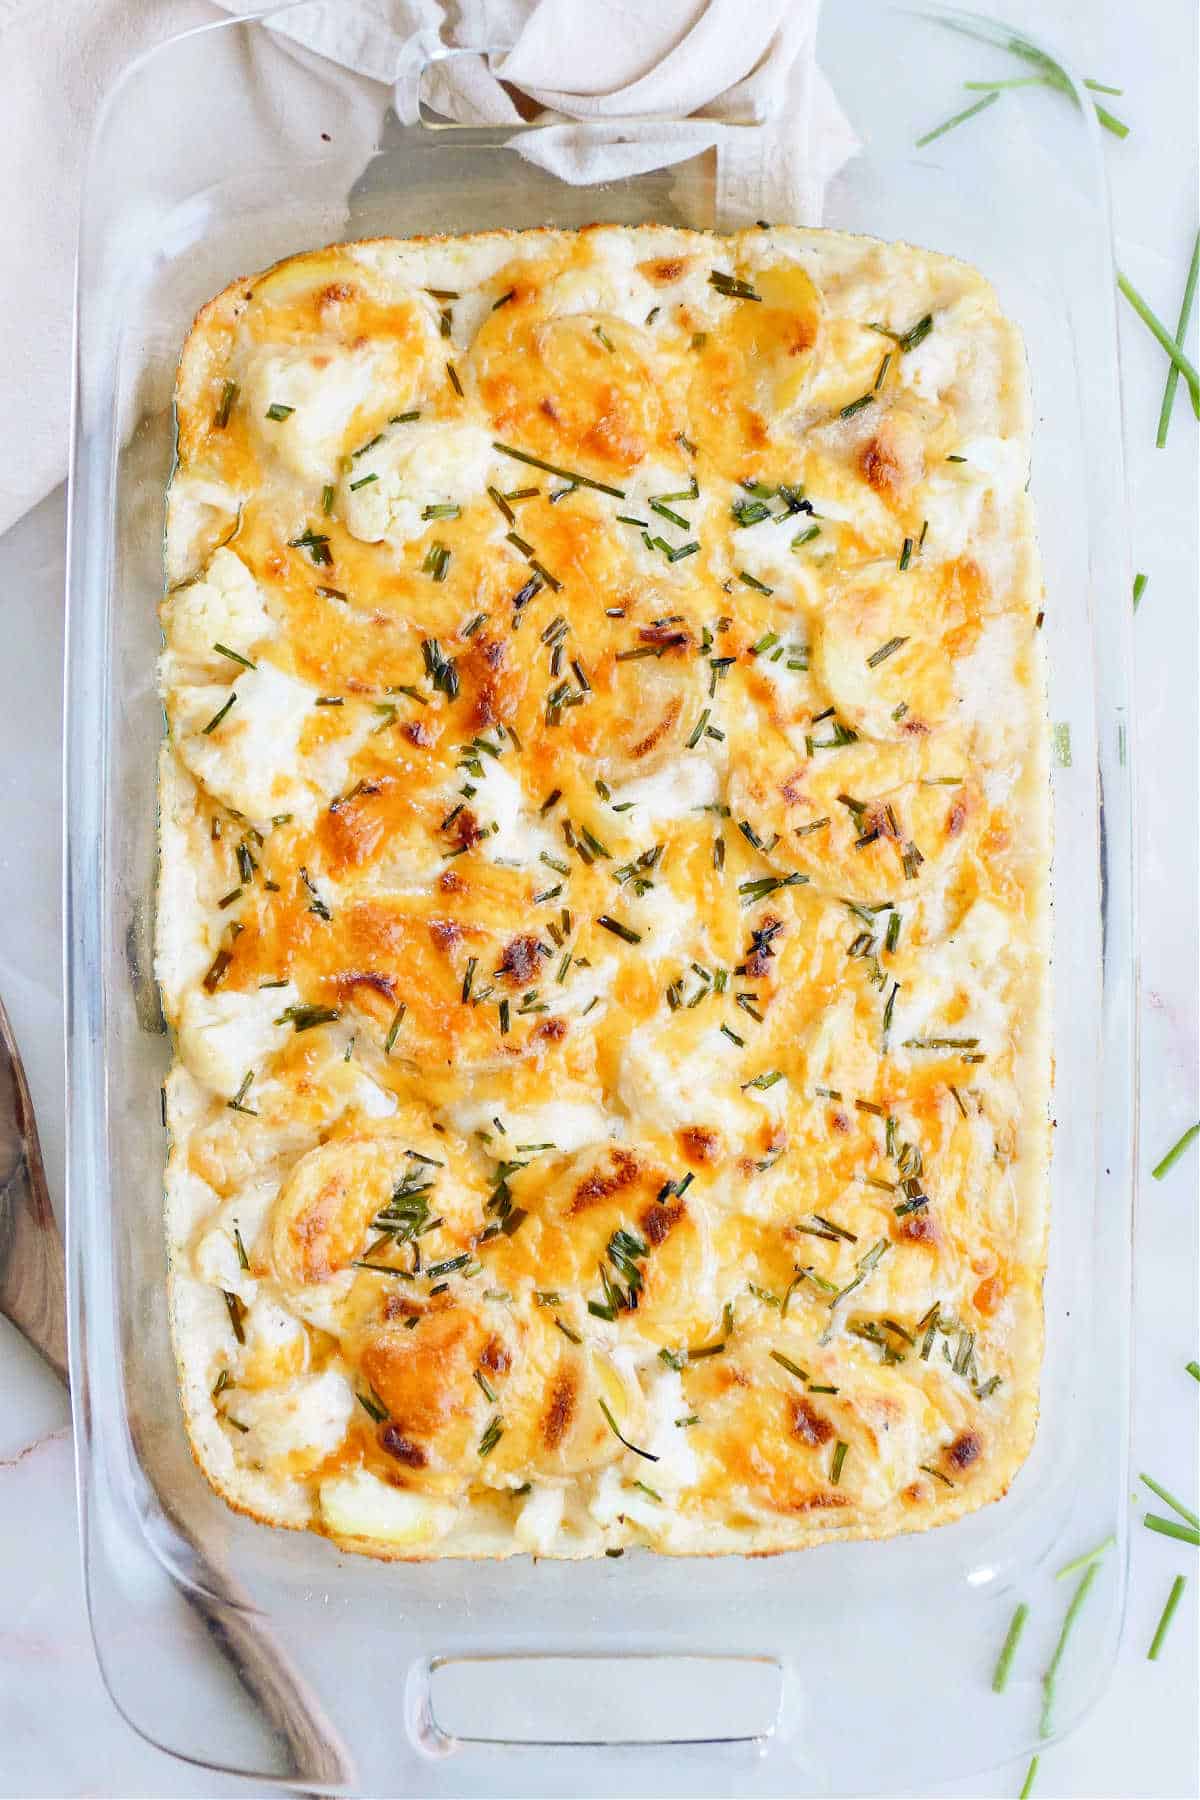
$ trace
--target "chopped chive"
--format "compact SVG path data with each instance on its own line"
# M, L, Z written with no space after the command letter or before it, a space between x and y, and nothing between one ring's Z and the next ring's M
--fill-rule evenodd
M897 346L902 353L906 353L920 345L933 329L933 314L925 314L907 331L896 339Z
M762 1091L767 1091L785 1077L782 1070L776 1069L762 1073L743 1085L743 1088L752 1088Z
M902 572L908 569L910 563L915 540L909 537L904 537L902 548L898 561L898 570Z
M898 636L892 638L866 658L866 667L875 668L901 648L909 639L905 636Z
M596 923L620 938L625 942L632 945L642 942L642 934L633 930L619 921L606 914L597 916Z
M1028 76L998 80L976 81L964 81L962 85L967 91L1001 91L1035 85L1055 85L1048 76ZM1115 93L1119 90L1103 90Z
M289 547L307 549L313 563L319 566L331 564L333 559L329 547L329 537L315 533L309 529L295 539L287 541Z
M1200 1121L1188 1128L1153 1169L1152 1175L1155 1180L1162 1180L1165 1176L1200 1133Z
M248 658L219 642L213 642L213 648L217 653L248 669L256 669L256 664Z
M1143 1518L1143 1523L1147 1528L1160 1534L1172 1537L1196 1546L1200 1546L1200 1529L1193 1526L1178 1523L1158 1515L1148 1514Z
M291 416L295 409L281 403L271 403L266 412L266 417L275 422L281 422Z
M1039 1768L1040 1758L1036 1753L1031 1758L1022 1787L1020 1791L1019 1800L1030 1800Z
M460 379L454 364L448 361L445 366L447 377L451 386L458 397L463 397L463 390Z
M708 724L710 716L710 709L705 708L699 716L697 723L686 742L686 748L693 749L698 745Z
M390 1056L407 1009L405 1003L401 1002L397 1008L390 1025L384 1044L384 1056Z
M1060 767L1067 768L1072 766L1070 727L1068 722L1059 722L1052 726L1052 746L1055 763Z
M797 1364L781 1352L773 1349L769 1352L770 1357L789 1373L801 1382L807 1382L808 1374Z
M362 1393L356 1394L357 1399L372 1420L377 1424L386 1421L391 1417L388 1411L373 1392L369 1396Z
M478 1455L482 1458L488 1456L500 1440L503 1434L503 1425L500 1416L496 1415L489 1423L479 1441L478 1448Z
M1132 594L1132 604L1135 612L1137 609L1148 582L1148 576L1142 572L1138 572L1134 578ZM1173 369L1171 373L1177 373Z
M603 1398L598 1398L598 1405L607 1423L614 1434L625 1447L646 1460L657 1463L659 1457L637 1446L627 1439L620 1430L610 1409Z
M710 272L709 283L724 297L760 302L762 298L748 282L734 277L723 271L714 269Z
M1043 1703L1038 1733L1044 1738L1051 1734L1053 1708L1056 1695L1056 1678L1071 1632L1100 1566L1097 1560L1088 1562L1068 1607L1051 1660L1042 1678Z
M214 426L218 429L225 429L228 424L232 409L238 397L240 391L239 384L231 380L226 380L223 385L221 397L218 407L214 416Z
M1005 1691L1012 1662L1029 1613L1028 1605L1022 1602L1015 1608L997 1663L992 1682L992 1691L1000 1695Z
M326 515L332 514L335 498L335 487L331 484L326 484L322 491L322 512Z
M367 485L377 482L379 478L377 473L372 472L349 484L349 491L354 492Z
M224 704L202 729L202 735L210 735L222 721L235 703L237 696L235 692L231 692L228 698Z
M339 1009L319 1006L295 1005L289 1007L274 1020L275 1024L291 1023L296 1033L315 1028L320 1025L337 1021L341 1017Z
M685 531L691 529L690 522L667 505L662 500L655 498L650 498L647 503L650 509L660 516L665 518L679 529Z
M831 1485L839 1486L843 1467L849 1446L846 1442L838 1440L835 1445L831 1465L830 1477Z
M1148 1652L1148 1660L1153 1661L1157 1660L1168 1630L1186 1585L1186 1577L1180 1574L1174 1580Z
M233 1097L226 1103L228 1109L258 1117L257 1112L243 1104L253 1082L254 1074L253 1070L248 1070ZM165 1092L164 1094L164 1112L165 1110Z
M244 1320L246 1310L244 1304L237 1295L227 1290L222 1290L232 1329L236 1340L240 1345L245 1343Z
M955 128L991 105L1000 97L998 92L992 91L976 102L949 118L915 141L914 147L919 148L924 147Z
M516 460L559 476L568 481L606 493L620 499L625 499L625 491L534 456L494 440L491 447Z
M1182 346L1187 334L1200 270L1200 232L1198 232L1194 245L1183 297L1175 341ZM1156 438L1156 447L1165 448L1179 374L1178 368L1173 362L1167 375Z
M1118 288L1164 350L1174 366L1187 381L1194 409L1200 417L1200 375L1175 339L1171 337L1153 311L1123 273L1118 272L1117 281Z
M870 405L874 403L875 397L873 393L867 393L840 409L840 416L843 420L851 418Z
M1177 1514L1194 1527L1200 1528L1200 1516L1185 1506L1167 1490L1143 1473L1139 1478L1156 1496L1170 1506Z
M437 584L445 581L452 553L449 547L441 543L434 543L430 548L422 564L422 572L430 574Z

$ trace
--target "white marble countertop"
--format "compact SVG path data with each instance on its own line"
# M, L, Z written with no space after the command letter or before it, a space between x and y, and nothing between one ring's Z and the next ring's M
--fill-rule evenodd
M1200 1112L1197 1088L1197 428L1181 391L1168 449L1153 447L1165 361L1128 310L1120 321L1134 567L1150 575L1136 628L1141 952L1141 1149L1139 1162L1132 1462L1195 1499L1200 1391L1183 1367L1197 1353L1197 1152L1195 1148L1158 1184L1149 1169ZM105 1693L91 1648L79 1576L70 1425L65 1394L16 1333L0 1320L0 1795L249 1795L252 1784L193 1771L145 1744L123 1722ZM0 823L0 881L5 927L0 953L3 993L24 1050L56 1198L63 1178L59 815L64 498L60 489L0 540ZM1121 0L1058 0L1052 32L1088 73L1125 88L1118 110L1135 128L1127 141L1107 146L1119 263L1166 320L1174 322L1196 223L1195 0L1156 0L1138 9ZM1135 1529L1129 1606L1118 1668L1107 1694L1071 1738L1044 1756L1037 1791L1041 1796L1195 1796L1200 1779L1196 1727L1198 1562L1189 1547ZM1149 1664L1145 1652L1172 1579L1188 1572L1190 1590L1160 1662ZM989 1780L936 1790L946 1794L1016 1794L1025 1771L1008 1767ZM997 9L1015 23L1046 28L1045 9L1034 0L1009 0Z

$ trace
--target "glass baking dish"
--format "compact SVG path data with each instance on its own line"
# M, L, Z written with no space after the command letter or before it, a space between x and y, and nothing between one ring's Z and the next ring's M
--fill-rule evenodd
M164 488L172 466L171 376L194 310L234 276L335 238L598 220L713 223L710 162L590 188L569 187L513 154L514 131L365 127L361 88L331 65L301 56L294 105L247 140L230 69L253 62L265 22L226 21L169 42L130 68L104 109L89 163L81 232L70 534L66 816L66 938L72 1372L84 1556L95 1648L115 1703L146 1738L199 1764L314 1788L439 1795L648 1792L664 1795L913 1792L1027 1752L1037 1739L1038 1685L1066 1598L1052 1572L1082 1549L1117 1534L1062 1673L1056 1732L1068 1731L1104 1688L1121 1631L1128 1520L1127 1439L1135 986L1128 711L1131 641L1112 256L1103 166L1093 110L1040 86L1014 90L984 116L917 151L913 138L960 105L962 79L1011 72L1003 28L963 13L878 0L841 0L825 9L819 57L864 144L830 190L823 223L948 250L981 267L1026 335L1037 416L1033 474L1044 556L1051 718L1069 727L1069 756L1054 770L1056 1119L1042 1418L1034 1450L1005 1500L946 1529L890 1542L834 1545L776 1559L670 1560L643 1551L596 1563L383 1565L238 1517L213 1495L192 1461L181 1424L166 1314L158 1087L169 1057L150 966L157 750L163 722L154 687ZM1033 1621L1005 1696L989 1693L992 1663L1017 1599L1032 1603Z

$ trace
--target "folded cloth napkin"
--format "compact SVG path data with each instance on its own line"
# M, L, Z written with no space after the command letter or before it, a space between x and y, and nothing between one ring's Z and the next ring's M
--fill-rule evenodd
M226 79L243 83L249 103L240 113L261 119L264 148L302 112L314 56L341 64L354 121L349 154L366 162L390 104L405 124L415 121L419 98L447 117L466 124L536 122L548 128L522 140L521 153L574 184L610 180L715 151L717 223L732 227L760 217L819 224L825 184L854 150L856 140L814 62L819 0L633 0L310 0L276 17L272 31L230 47ZM0 156L11 213L0 260L0 313L11 339L0 377L9 451L0 464L0 532L61 480L66 466L72 271L80 181L87 140L100 99L127 61L177 32L232 14L261 13L259 0L0 0L0 50L6 69L6 130ZM243 159L255 155L254 143L238 147Z

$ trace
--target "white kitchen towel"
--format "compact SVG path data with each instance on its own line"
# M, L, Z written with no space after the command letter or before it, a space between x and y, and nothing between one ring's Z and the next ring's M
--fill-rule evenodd
M262 148L307 118L303 95L317 55L342 65L351 129L343 137L349 185L370 153L389 103L406 123L415 117L418 72L434 57L422 91L430 106L461 123L512 123L532 119L548 128L523 140L521 153L572 182L589 183L660 167L715 149L717 220L726 227L762 217L819 224L825 185L855 148L855 138L815 64L816 0L568 0L312 0L276 19L276 30L229 46L226 79L242 84L249 103L238 111L261 122ZM88 135L101 97L129 59L175 33L222 16L210 0L0 0L0 51L6 70L6 127L0 153L10 217L0 256L0 310L11 345L0 366L0 398L9 432L0 470L0 532L55 485L66 469L73 257L81 176ZM226 14L262 11L252 0L218 0ZM239 155L252 158L259 144L239 145Z

